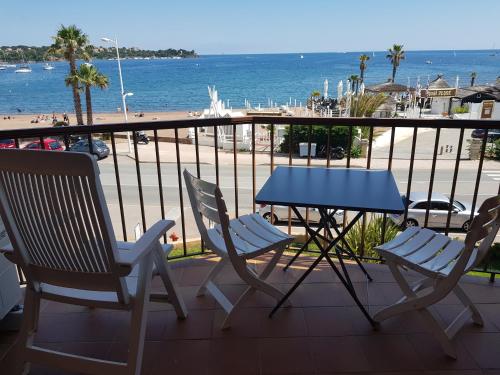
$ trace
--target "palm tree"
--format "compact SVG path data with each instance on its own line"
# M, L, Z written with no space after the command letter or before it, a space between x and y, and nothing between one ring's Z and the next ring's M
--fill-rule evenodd
M89 38L78 28L74 25L67 26L61 25L60 29L57 32L56 36L52 37L54 42L49 48L48 53L63 55L65 59L69 62L70 68L70 75L75 75L77 70L76 63L76 58L81 58L86 61L90 60ZM76 81L71 83L76 117L78 125L83 125L83 117L78 85Z
M472 72L470 76L471 80L470 85L471 87L474 86L476 78L477 78L477 74L476 72Z
M351 82L351 90L357 94L358 90L359 84L360 79L358 75L351 75L349 78L349 79Z
M392 82L395 82L395 78L397 69L399 67L401 60L405 60L405 52L403 49L403 45L394 44L392 47L388 49L388 53L386 56L390 61L393 67L392 76Z
M108 87L108 77L99 72L97 68L89 64L82 64L76 72L75 74L70 74L66 79L66 85L77 86L79 90L85 90L87 117L87 125L93 125L93 117L91 97L91 87L97 87L101 89L104 89Z
M364 81L364 73L367 67L367 61L371 58L367 55L365 54L361 54L359 58L360 62L360 82L363 83Z

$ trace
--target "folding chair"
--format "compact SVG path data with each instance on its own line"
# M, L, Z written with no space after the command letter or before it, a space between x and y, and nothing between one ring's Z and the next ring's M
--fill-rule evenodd
M172 250L172 245L161 245L160 239L175 222L166 220L157 222L134 244L116 241L100 180L98 168L95 159L84 153L14 150L0 150L0 213L6 228L11 244L1 249L8 259L20 266L27 279L23 320L17 359L20 372L28 373L32 362L71 371L76 369L80 372L91 374L140 374L149 299L172 303L179 317L184 319L188 313L171 277L166 256ZM40 303L42 299L71 304L108 309L127 310L131 312L131 327L127 362L108 361L50 350L34 345L33 341L38 327ZM159 274L169 295L150 295L151 277Z
M483 320L478 310L459 284L460 278L479 264L485 258L500 227L500 196L495 196L484 201L472 223L464 242L451 239L446 236L425 228L411 227L392 240L376 248L380 255L384 257L391 272L404 294L402 298L393 305L383 309L375 314L374 320L379 322L394 316L410 311L417 311L424 320L445 351L448 356L456 358L456 352L451 340L471 317L476 325L483 325ZM447 328L443 328L429 307L444 299L452 291L465 307ZM401 268L411 269L425 277L412 285L410 285L401 272Z

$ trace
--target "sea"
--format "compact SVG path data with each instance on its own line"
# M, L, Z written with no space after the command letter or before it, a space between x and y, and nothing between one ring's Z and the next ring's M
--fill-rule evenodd
M354 74L359 75L359 55L364 53L370 56L365 74L366 85L386 82L391 75L392 68L384 50L367 52L213 55L203 55L198 58L180 59L121 60L125 92L134 93L127 98L127 105L132 112L175 111L199 111L209 106L208 86L215 86L226 107L243 108L247 101L254 107L267 107L269 103L303 105L312 91L317 90L324 94L324 81L328 79L328 95L336 98L338 81L343 80L344 86L348 77ZM54 70L43 70L43 63L30 64L33 73L15 73L13 68L0 71L0 114L26 113L31 114L73 112L72 90L65 86L64 79L68 72L68 62L53 62ZM491 50L449 51L408 51L397 72L396 81L403 84L415 86L419 80L423 87L441 73L451 86L455 86L458 76L459 86L469 86L471 72L477 72L476 84L493 84L500 73L500 52ZM121 105L120 88L117 60L94 60L93 64L109 78L109 87L103 90L92 88L93 112L116 112Z

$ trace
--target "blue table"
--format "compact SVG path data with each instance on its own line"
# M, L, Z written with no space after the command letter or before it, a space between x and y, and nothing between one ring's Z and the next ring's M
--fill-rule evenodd
M372 325L376 324L359 300L344 263L343 258L344 254L354 259L370 281L371 279L356 255L344 239L345 235L365 213L392 213L401 214L405 209L392 173L386 170L346 169L338 168L299 167L277 167L257 195L255 201L259 204L289 206L309 234L309 239L285 268L285 271L297 257L311 242L315 242L321 252L319 256L280 301L270 314L272 316L324 257L327 260L358 306ZM296 207L317 208L322 218L320 225L315 229L311 228ZM358 212L355 216L341 231L335 226L334 213L339 209ZM329 254L331 250L335 250L342 273L332 260ZM322 230L326 231L327 236L320 235ZM326 241L327 245L322 245L320 240ZM333 236L332 229L337 233L336 237Z

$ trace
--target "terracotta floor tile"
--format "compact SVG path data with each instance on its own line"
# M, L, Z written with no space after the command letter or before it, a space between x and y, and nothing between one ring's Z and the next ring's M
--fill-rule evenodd
M481 368L486 369L500 369L500 333L483 333L479 334L473 333L465 333L456 339L458 339L468 351Z
M259 339L260 363L261 374L300 374L313 373L314 367L309 347L307 338L277 338L273 339Z
M260 373L259 364L259 348L257 339L216 339L211 341L210 346L210 357L208 365L210 374L217 375L228 374L251 375Z
M451 370L480 369L476 362L464 347L458 340L454 340L454 345L457 351L457 359L453 359L443 355L444 353L438 341L430 334L413 334L407 336L417 353L425 368L429 370Z
M374 371L407 371L424 370L423 364L407 337L403 335L388 335L374 334L370 336L357 336L360 342L371 369Z
M317 336L343 336L357 334L369 334L372 330L371 326L357 307L310 307L304 309L304 313L308 331L308 335L312 337Z
M335 337L311 338L309 342L309 347L315 364L315 368L318 373L358 372L367 371L372 370L363 352L363 349L356 336L346 336L344 337Z

